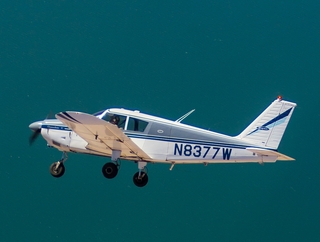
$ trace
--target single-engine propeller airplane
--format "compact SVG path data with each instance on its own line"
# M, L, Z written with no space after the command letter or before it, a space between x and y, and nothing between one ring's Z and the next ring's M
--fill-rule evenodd
M145 186L149 180L145 166L149 163L168 163L171 171L176 164L202 164L217 163L274 162L278 160L294 160L294 159L278 152L278 147L296 104L291 102L284 101L280 96L245 129L237 136L233 137L180 123L195 110L193 110L174 121L120 108L114 108L103 110L92 115L79 112L62 112L55 115L56 119L47 119L30 124L29 128L34 132L30 138L30 145L40 133L47 142L48 146L56 148L63 153L61 159L50 166L50 174L55 177L61 177L65 171L64 163L68 158L67 153L71 152L111 157L111 162L106 163L102 168L102 172L105 177L111 179L117 175L120 164L119 159L133 161L138 164L138 170L133 177L134 184L139 187Z

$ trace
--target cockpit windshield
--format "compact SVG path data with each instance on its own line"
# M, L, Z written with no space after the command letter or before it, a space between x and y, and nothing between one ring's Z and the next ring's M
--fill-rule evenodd
M139 132L145 132L146 128L147 127L149 123L143 120L142 120L128 116L121 115L113 113L112 113L108 110L103 110L93 114L93 115L106 121L112 124L116 125L120 128L124 130Z
M95 116L99 116L100 115L104 112L106 111L104 110L100 110L102 111L97 112L91 115Z

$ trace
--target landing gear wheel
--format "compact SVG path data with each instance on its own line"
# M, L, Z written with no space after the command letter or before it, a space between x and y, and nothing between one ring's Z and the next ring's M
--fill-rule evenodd
M147 173L143 172L141 172L140 178L139 176L139 172L138 172L134 174L133 179L134 184L139 187L144 187L148 182L148 177Z
M116 164L110 162L108 163L107 163L103 166L102 171L103 175L107 178L110 179L114 178L117 174L118 172L118 168Z
M65 172L65 168L63 164L64 163L60 163L57 169L57 163L59 162L55 162L51 164L50 168L50 172L52 176L58 178L62 176Z

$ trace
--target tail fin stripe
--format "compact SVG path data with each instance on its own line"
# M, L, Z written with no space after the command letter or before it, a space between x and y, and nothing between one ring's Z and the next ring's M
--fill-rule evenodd
M287 117L291 111L293 109L291 108L289 109L273 119L266 123L264 126L267 126L276 122L282 119Z
M293 112L296 105L295 103L282 100L278 98L278 99L271 103L251 124L243 131L236 137L248 143L266 149L272 149L277 150L286 128L288 124Z
M258 127L254 130L248 134L246 135L248 136L260 130L269 130L270 127L267 126L270 126L272 124L277 123L274 125L278 125L285 121L284 119L282 122L275 123L280 120L286 118L289 114L291 112L292 108L291 108L289 109L276 117L269 121L263 125L259 127Z

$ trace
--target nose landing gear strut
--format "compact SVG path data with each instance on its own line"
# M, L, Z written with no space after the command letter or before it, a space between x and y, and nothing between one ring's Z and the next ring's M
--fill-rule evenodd
M51 164L50 169L49 169L52 176L58 178L62 176L65 172L64 162L68 159L67 152L63 152L62 157L60 160Z

